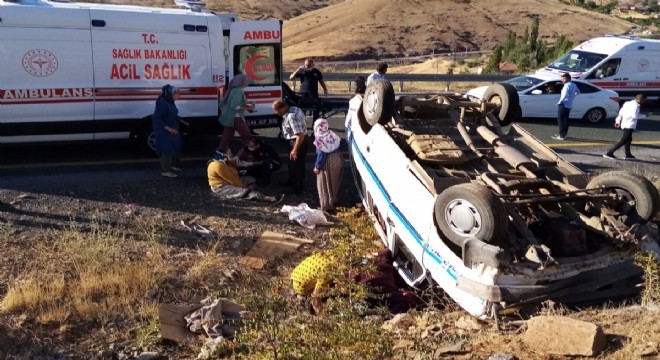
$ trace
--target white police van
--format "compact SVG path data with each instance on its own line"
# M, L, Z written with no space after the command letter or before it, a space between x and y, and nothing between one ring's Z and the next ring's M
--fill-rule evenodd
M631 99L637 94L642 93L651 98L660 98L660 40L645 39L633 36L612 35L592 39L582 43L544 68L536 72L542 74L559 74L567 72L574 78L586 80L605 89L616 91L621 98Z
M243 73L251 77L250 86L245 89L248 100L257 103L256 111L248 119L248 124L255 127L277 125L277 116L273 114L269 103L282 97L281 44L281 20L239 21L235 14L217 14L203 10L203 3L177 0L176 4L188 7L175 9L80 3L40 0L0 0L0 144L15 143L135 138L149 146L152 139L150 118L162 86L169 83L180 88L181 96L177 104L181 116L190 123L190 132L206 132L217 126L218 105L227 82L236 74Z

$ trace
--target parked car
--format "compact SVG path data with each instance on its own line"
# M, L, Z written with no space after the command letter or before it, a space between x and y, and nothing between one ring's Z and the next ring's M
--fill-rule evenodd
M460 95L444 94L424 97L404 96L396 98L390 82L379 80L370 83L363 98L359 94L351 100L346 124L353 175L364 206L382 240L393 253L395 266L402 277L411 287L426 286L445 293L472 315L482 318L494 318L538 305L547 300L563 303L583 304L634 295L640 291L642 270L633 261L640 249L660 257L657 228L650 224L660 206L658 191L649 180L630 171L610 171L592 177L565 160L518 124L513 124L505 133L494 113L498 105L469 101ZM515 104L516 98L510 100L499 85L486 92L497 92L505 104Z
M560 78L555 75L524 75L502 82L512 86L518 94L520 111L514 116L525 118L557 118L557 105L563 85ZM590 123L597 123L606 119L615 118L619 110L619 97L616 92L604 89L590 83L579 80L573 80L580 91L580 95L575 100L570 113L570 119L582 119ZM483 99L490 101L497 96L493 91L486 93L489 86L483 86L471 90L466 93L467 97L474 100Z

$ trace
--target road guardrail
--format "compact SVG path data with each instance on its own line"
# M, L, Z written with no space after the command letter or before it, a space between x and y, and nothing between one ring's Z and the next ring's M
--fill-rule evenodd
M485 75L473 74L402 74L388 73L386 76L387 80L394 84L398 82L399 86L398 92L404 92L404 82L446 82L445 91L449 91L452 83L457 82L492 82L490 83L501 82L512 78L518 75L497 75L489 74ZM348 89L351 90L353 80L360 75L368 77L370 73L326 73L323 74L324 81L329 82L329 81L340 82L344 81L348 82ZM293 81L292 87L295 91L297 81ZM285 79L288 79L291 73L284 73Z

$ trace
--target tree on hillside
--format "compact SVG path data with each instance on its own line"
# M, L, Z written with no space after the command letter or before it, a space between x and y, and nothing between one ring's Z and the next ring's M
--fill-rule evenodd
M499 71L499 65L503 62L511 62L517 65L518 70L525 71L547 65L550 61L554 60L574 47L574 43L563 35L558 38L556 43L551 47L544 41L538 39L540 23L538 17L534 17L532 21L531 32L527 36L527 28L524 36L519 39L516 33L510 30L507 33L504 43L495 47L486 67L486 73L495 73Z
M503 51L502 46L498 45L493 49L493 53L489 59L486 69L486 73L494 73L499 71L499 65L502 61L503 55Z
M532 21L532 24L530 37L529 42L530 48L532 52L536 50L539 32L540 21L538 16L535 16Z

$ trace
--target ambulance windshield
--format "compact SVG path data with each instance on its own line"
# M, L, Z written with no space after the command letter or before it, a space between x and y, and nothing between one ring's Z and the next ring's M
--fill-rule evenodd
M607 55L582 51L572 50L547 66L552 69L569 72L586 72L595 66L608 56Z

